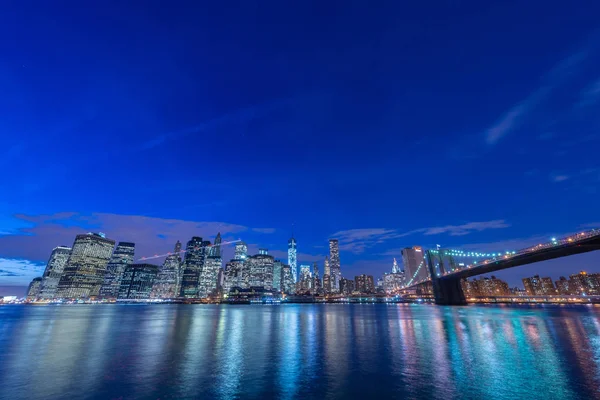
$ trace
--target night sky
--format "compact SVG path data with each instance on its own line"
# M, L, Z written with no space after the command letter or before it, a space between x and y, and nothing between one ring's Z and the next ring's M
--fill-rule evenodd
M588 227L599 227L600 137L600 4L596 1L495 1L380 2L352 1L99 1L3 1L0 25L0 296L40 275L54 245L72 245L76 233L99 230L115 240L136 241L138 257L171 250L176 240L187 241L193 234L212 239L219 230L226 239L243 239L253 251L262 246L284 260L292 227L298 242L299 265L325 259L328 238L340 238L342 274L351 277L361 272L378 276L390 269L401 248L414 245L451 247L480 250L511 250ZM497 274L514 286L523 276L571 274L583 269L600 272L600 252L517 268Z

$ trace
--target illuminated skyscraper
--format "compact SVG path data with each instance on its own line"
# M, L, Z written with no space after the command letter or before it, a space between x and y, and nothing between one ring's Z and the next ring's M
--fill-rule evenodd
M227 263L225 267L224 278L224 293L228 293L231 289L235 287L240 288L249 288L249 279L248 268L246 268L247 263L245 259L238 259L236 258Z
M330 259L330 276L332 291L335 292L339 292L339 284L341 277L342 279L339 251L339 245L338 240L334 239L329 239Z
M194 237L186 244L186 251L184 259L184 268L180 294L181 297L192 298L197 298L199 289L200 277L202 270L204 266L210 243L209 241L203 241L201 237Z
M180 292L181 262L180 254L181 246L179 240L175 246L175 252L166 257L154 283L150 296L151 298L166 299L170 299L178 297Z
M235 246L235 260L245 260L247 257L247 252L248 252L246 243L242 242L238 242Z
M287 294L291 294L295 293L295 286L291 269L291 267L287 265L283 265L282 270L282 291Z
M198 297L203 298L208 297L216 291L217 287L217 282L219 271L222 267L222 260L220 256L208 256L206 260L201 272L199 286Z
M401 272L400 271L400 269L396 259L395 257L393 260L392 272L393 274Z
M111 257L115 244L114 240L106 239L103 234L89 233L77 235L70 255L58 284L57 293L57 297L62 298L86 298L98 295L103 282L108 262Z
M354 281L355 283L355 290L363 294L370 294L375 293L375 288L373 276L369 275L361 274L363 275L356 276Z
M159 270L158 266L151 264L129 264L123 273L118 296L119 299L149 299L151 291Z
M107 265L101 289L99 295L104 298L117 298L120 288L120 281L127 265L133 263L134 257L135 244L127 242L119 242L112 255Z
M43 278L41 277L36 277L30 283L28 288L26 300L29 301L33 301L37 299L39 297L40 291L41 286Z
M324 275L329 275L330 277L331 273L329 259L326 255L326 257L324 263Z
M282 269L284 265L280 260L275 260L274 262L273 275L273 290L280 291L282 291Z
M44 272L39 297L42 299L50 300L55 298L59 281L71 252L71 248L63 246L54 247Z
M424 252L420 246L414 246L411 248L405 248L401 251L406 279L407 281L416 282L420 282L429 278L429 270L426 264Z
M261 287L268 290L272 290L273 280L274 261L273 257L267 254L257 254L249 257L247 261L249 268L249 287Z
M295 238L292 236L293 237L289 239L288 244L288 265L290 266L292 273L294 281L295 282L297 282L298 278L297 273L297 246Z

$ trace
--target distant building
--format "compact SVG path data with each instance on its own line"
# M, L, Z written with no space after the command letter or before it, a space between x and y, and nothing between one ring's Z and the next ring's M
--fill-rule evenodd
M365 294L371 294L375 293L375 288L373 276L369 275L361 274L363 275L356 276L354 280L355 284L355 290L360 293Z
M385 273L383 277L383 289L386 294L394 294L398 292L404 285L405 281L404 271L401 271L397 273Z
M159 267L152 264L131 264L126 267L121 281L118 299L149 299L154 283L159 271Z
M225 265L224 278L224 292L227 293L234 287L241 288L249 288L249 272L247 266L246 257L242 258L237 258L231 261Z
M35 277L31 282L28 287L28 289L26 299L28 301L34 301L39 297L40 291L41 286L43 278L41 277Z
M201 272L198 293L198 297L203 298L208 297L216 292L218 282L218 274L222 267L222 260L220 256L209 256L206 260Z
M339 244L338 240L334 239L330 239L329 242L330 257L329 266L330 270L331 292L339 292L339 283L342 277L341 271L341 267L339 251Z
M419 246L414 246L411 248L405 248L401 251L405 273L408 281L419 282L429 279L429 272L426 264L424 250Z
M313 272L311 288L311 292L314 294L318 294L322 293L322 283L320 279L319 270L317 262L313 262Z
M106 268L106 272L104 276L102 285L99 294L100 297L107 298L117 298L120 288L120 282L125 269L127 265L132 264L134 260L135 244L128 242L119 242L114 250Z
M199 298L199 292L200 276L210 249L210 241L203 241L201 237L192 237L186 246L186 251L184 259L184 266L180 294L181 297L190 298Z
M266 254L265 253L256 255L250 256L247 261L249 269L249 287L261 287L267 290L272 290L274 265L274 258L270 255Z
M289 265L283 265L281 274L282 274L281 280L282 284L282 288L281 289L284 293L289 294L294 294L295 292L295 285L293 276L291 268Z
M572 294L570 288L569 280L568 280L563 276L561 276L555 283L556 289L559 295L568 295Z
M343 278L340 281L340 293L346 295L351 295L355 290L355 281Z
M40 299L50 300L55 299L59 281L71 252L71 248L64 246L59 246L54 248L48 261L42 278L42 282L39 295Z
M282 269L284 265L280 260L275 260L273 266L273 282L272 287L274 291L282 292Z
M89 233L77 235L68 260L65 266L57 287L57 297L62 298L86 298L98 296L106 272L106 268L113 251L115 244L114 240L106 239L103 234Z
M529 296L555 295L557 293L551 278L547 277L542 278L538 275L529 278L525 278L522 280L526 291Z
M584 271L579 272L581 273L570 275L569 286L572 294L589 296L590 295L600 295L600 274L589 274Z
M461 283L465 297L472 297L487 296L491 297L498 296L507 296L511 294L510 288L506 282L495 277L496 276L491 276L491 278L485 277L478 279L474 279L471 281L465 279Z
M332 293L331 281L330 276L329 274L324 274L323 277L323 290L325 294L329 294Z
M297 266L297 244L295 239L292 235L288 242L288 264L291 269L293 278L295 284L298 279L297 273L298 275Z
M160 299L170 299L178 297L180 292L181 267L182 261L180 255L181 244L180 244L179 240L175 246L175 251L166 257L154 283L150 296L151 298Z
M247 247L246 243L242 242L237 242L235 246L235 254L234 259L237 260L245 260L247 257Z
M395 274L400 272L400 268L397 262L396 258L393 259L392 274Z
M310 269L310 265L300 265L300 274L299 279L296 286L297 293L301 294L305 294L306 292L310 292L312 287L312 277Z

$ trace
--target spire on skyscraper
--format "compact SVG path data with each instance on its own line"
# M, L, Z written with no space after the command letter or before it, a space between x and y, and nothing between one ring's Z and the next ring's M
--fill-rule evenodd
M400 271L396 258L393 259L392 273L399 273Z

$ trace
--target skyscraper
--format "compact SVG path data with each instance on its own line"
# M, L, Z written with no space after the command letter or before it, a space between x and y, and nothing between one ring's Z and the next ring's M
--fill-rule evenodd
M64 246L58 246L53 249L44 272L39 296L42 299L50 300L55 299L59 281L71 252L71 248Z
M211 256L207 257L201 272L200 277L198 293L198 297L203 298L208 297L216 291L217 287L217 281L219 272L222 266L222 260L220 256Z
M363 275L356 276L354 281L355 283L355 290L361 293L367 294L371 294L375 292L375 288L373 276L369 275L361 274Z
M119 292L121 279L127 265L133 263L134 259L135 244L127 242L119 242L114 250L106 268L106 272L104 276L102 286L99 293L100 297L109 298L117 298Z
M273 256L266 254L257 254L249 257L247 261L249 269L249 287L261 287L268 290L272 290L273 280L274 260Z
M247 272L245 257L243 259L234 259L227 263L225 267L224 278L224 293L228 293L231 289L235 287L240 288L249 288L249 275Z
M288 265L290 266L292 273L294 281L295 282L297 282L298 278L297 273L297 246L295 238L292 236L293 237L289 239L288 244Z
M234 259L237 260L245 260L247 257L247 252L248 252L246 243L242 242L238 242L235 246L235 255Z
M341 273L341 269L339 251L339 245L338 240L334 239L329 239L330 259L330 271L331 269L330 277L332 289L333 292L339 292L339 283L342 276Z
M86 298L98 295L105 275L108 262L111 257L115 244L114 240L106 239L103 234L89 233L77 235L70 255L60 279L57 290L57 297L64 298Z
M275 260L274 262L273 275L273 290L280 291L282 291L282 269L284 265L280 260Z
M393 261L392 272L393 274L401 272L397 262L396 258L394 258Z
M170 299L178 297L179 293L181 271L181 260L180 255L181 245L179 241L175 244L175 250L165 258L164 262L158 273L153 285L150 295L151 298L164 299Z
M37 299L39 297L40 291L41 286L43 278L41 277L36 277L29 283L26 299L28 301L33 301Z
M180 292L180 297L193 298L197 298L198 296L199 285L201 272L204 265L207 253L207 247L211 242L203 241L201 237L194 237L186 244L186 251L184 259L184 267L181 287Z
M159 270L158 266L151 264L129 264L123 273L118 296L119 299L149 299L151 291Z
M282 279L281 277L282 285L282 291L287 294L291 294L295 293L295 286L291 269L291 267L287 265L283 265L282 270Z
M403 261L406 280L414 282L420 282L429 278L429 271L426 264L424 250L419 246L414 246L411 248L404 248L401 252Z

